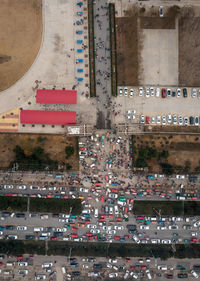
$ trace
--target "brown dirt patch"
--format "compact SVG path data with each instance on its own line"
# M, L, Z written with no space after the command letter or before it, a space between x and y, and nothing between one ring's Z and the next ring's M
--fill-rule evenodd
M140 28L143 29L175 29L175 18L163 17L164 18L156 17L140 17Z
M135 150L137 152L140 146L145 147L147 146L156 149L158 155L161 151L166 150L169 152L169 157L167 158L167 162L174 167L175 172L180 173L184 173L187 165L190 167L189 172L196 172L195 168L200 167L200 136L194 135L177 135L173 136L167 135L142 135L138 136L133 137ZM149 159L147 162L151 172L156 173L163 173L159 163L166 161L164 159L158 159L157 157ZM137 160L137 153L135 157Z
M32 154L34 148L39 146L44 149L45 153L48 153L50 158L53 160L57 160L59 164L65 163L69 163L72 167L73 170L78 170L79 165L78 156L77 158L78 153L77 148L77 137L72 137L68 138L64 135L57 135L25 134L0 134L0 168L7 168L11 162L15 160L15 154L13 150L17 144L18 145L23 148L26 155ZM68 159L65 158L65 147L69 145L73 145L75 151L73 155ZM42 138L42 142L38 140L39 137Z
M0 27L1 25L0 34L0 91L7 89L22 77L27 71L30 67L34 61L38 53L41 44L42 34L42 0L1 0L0 19Z
M137 28L138 24L137 21L137 17L132 16L129 17L116 18L116 27L117 49L117 75L118 85L138 85L138 70L139 66L138 57L139 56L138 51L138 33Z
M200 39L199 35L200 31L200 17L184 17L179 19L179 84L182 86L200 86L200 59L199 55L200 51Z

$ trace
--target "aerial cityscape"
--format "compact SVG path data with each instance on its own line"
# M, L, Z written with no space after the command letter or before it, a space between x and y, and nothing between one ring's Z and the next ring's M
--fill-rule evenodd
M154 280L180 279L191 280L200 279L200 78L200 0L22 0L1 0L0 15L0 169L0 280L26 281L39 280L57 281L76 280Z

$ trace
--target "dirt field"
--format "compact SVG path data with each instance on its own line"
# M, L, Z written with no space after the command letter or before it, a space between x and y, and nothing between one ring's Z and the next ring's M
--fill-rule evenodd
M175 29L175 18L163 17L164 18L156 17L140 17L140 28L145 29Z
M179 19L179 84L182 86L200 86L200 59L199 55L200 51L200 39L199 35L200 31L200 17L184 17Z
M152 172L157 173L163 173L160 164L162 162L171 164L174 168L174 171L178 173L199 172L200 168L200 136L180 135L173 136L167 135L142 135L140 136L134 136L133 140L134 146L133 151L135 151L135 160L137 160L139 148L141 147L143 148L148 147L152 148L156 150L156 156L147 161L148 166ZM163 151L168 151L168 157L166 158L158 155Z
M56 135L22 134L0 134L0 168L5 168L9 166L10 162L14 161L15 157L15 153L13 151L16 145L21 146L24 150L25 154L28 155L32 154L34 148L39 146L44 149L45 153L48 153L50 158L54 160L57 160L59 164L65 163L69 163L72 167L72 169L78 169L78 160L77 153L76 138L74 137L67 138L65 135ZM73 146L75 151L73 156L66 160L65 155L65 147L71 144Z
M12 85L24 75L30 67L34 61L38 53L40 47L42 36L42 0L1 0L0 19L0 27L1 25L0 34L0 91L1 91L6 89Z
M117 66L118 85L138 85L138 64L139 66L138 60L139 56L138 51L138 45L137 18L133 16L131 17L116 18L116 27L117 49L117 60L118 68Z

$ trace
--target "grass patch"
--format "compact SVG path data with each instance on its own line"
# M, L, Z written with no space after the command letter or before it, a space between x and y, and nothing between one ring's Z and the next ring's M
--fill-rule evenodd
M94 17L93 4L93 0L88 0L88 27L89 45L89 63L90 81L90 97L95 97L96 95L96 84L95 65L95 56L94 31Z
M30 212L52 213L70 213L70 208L71 210L71 214L75 214L77 215L81 213L82 209L81 200L79 199L56 199L50 198L46 199L42 198L38 199L39 198L30 198Z
M164 216L194 216L199 215L200 211L200 202L196 201L149 201L141 200L142 201L137 200L139 201L134 201L133 209L133 213L136 215L142 215L155 216L159 210L161 211L161 215Z
M17 240L13 241L9 240L0 240L0 253L10 255L16 256L22 254L30 254L45 255L45 242L43 241L31 241Z
M27 211L27 198L19 197L10 197L0 196L0 210L3 211L10 211L14 212L17 211L22 212Z
M117 96L117 56L116 37L116 30L115 25L116 27L115 18L115 5L112 3L110 3L109 6L109 11L110 29L110 43L111 67L111 86L112 94L113 96Z

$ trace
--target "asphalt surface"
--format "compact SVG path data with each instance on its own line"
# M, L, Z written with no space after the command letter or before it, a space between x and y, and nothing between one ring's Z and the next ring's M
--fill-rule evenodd
M109 17L108 4L106 0L97 0L94 6L94 23L95 45L95 52L96 58L95 62L96 70L96 79L97 113L97 129L111 129L111 125L110 110L108 110L109 105L111 100L111 71L110 48Z

